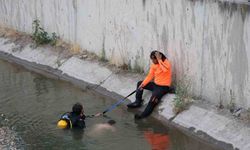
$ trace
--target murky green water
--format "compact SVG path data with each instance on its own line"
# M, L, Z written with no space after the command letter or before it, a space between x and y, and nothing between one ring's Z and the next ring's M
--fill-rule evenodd
M127 111L125 107L120 107L107 114L109 118L94 118L86 120L86 128L83 133L79 131L61 130L56 128L56 123L61 114L71 110L72 105L76 102L81 102L84 106L85 114L93 114L102 111L116 101L92 91L84 91L68 83L51 79L44 77L3 61L0 61L0 127L7 127L14 131L20 139L16 144L19 149L70 149L74 150L78 149L87 150L150 150L150 149L159 150L167 149L172 150L216 150L203 142L195 140L183 134L174 128L170 130L166 128L154 119L150 118L140 121L135 121L133 117L133 113ZM104 123L111 119L116 120L115 131L107 131L100 133L93 133L93 127L99 123Z

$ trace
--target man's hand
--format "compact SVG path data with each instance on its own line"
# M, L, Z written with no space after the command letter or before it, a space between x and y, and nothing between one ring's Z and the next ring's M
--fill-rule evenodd
M162 56L159 52L155 52L155 57L156 55L157 60L162 60Z
M142 83L138 88L139 90L143 90L144 85Z

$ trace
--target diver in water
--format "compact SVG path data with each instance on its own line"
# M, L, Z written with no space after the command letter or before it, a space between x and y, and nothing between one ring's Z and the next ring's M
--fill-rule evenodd
M62 115L57 123L58 128L63 129L73 129L71 128L77 129L81 129L85 128L85 119L88 118L103 116L103 113L100 113L100 112L94 115L85 115L84 112L82 104L78 103L75 103L72 108L72 112L68 112Z
M58 127L62 129L68 129L77 128L81 129L85 128L85 121L84 121L86 117L84 114L83 107L80 103L75 103L77 104L74 104L72 108L72 112L68 112L62 115L57 124Z

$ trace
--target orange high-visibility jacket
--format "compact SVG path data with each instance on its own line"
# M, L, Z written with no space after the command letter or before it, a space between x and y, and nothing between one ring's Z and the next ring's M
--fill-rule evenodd
M144 87L146 85L154 78L154 83L161 86L169 86L171 85L172 75L171 65L169 60L165 59L164 62L162 60L158 60L158 64L152 64L150 68L150 70L148 74L142 83Z

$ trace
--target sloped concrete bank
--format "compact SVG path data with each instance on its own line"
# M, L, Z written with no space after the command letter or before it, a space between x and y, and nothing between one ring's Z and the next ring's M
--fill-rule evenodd
M28 69L47 76L54 78L68 81L84 89L91 89L116 99L120 99L122 95L125 96L135 89L136 82L144 77L143 75L116 70L113 69L103 63L93 60L92 61L81 58L77 56L65 57L59 57L61 52L51 50L50 47L40 47L34 48L30 43L24 46L20 46L17 42L13 42L9 39L5 38L0 38L0 58L23 66ZM159 106L152 116L158 119L168 125L172 125L182 130L188 134L203 139L212 144L219 146L223 149L240 149L245 150L250 149L250 129L246 124L242 123L237 119L219 110L212 105L197 101L187 110L181 113L176 116L172 111L173 107L172 103L175 96L176 95L170 94L163 98L163 102ZM147 101L150 93L145 93L145 98ZM133 101L134 97L130 97L129 100Z

